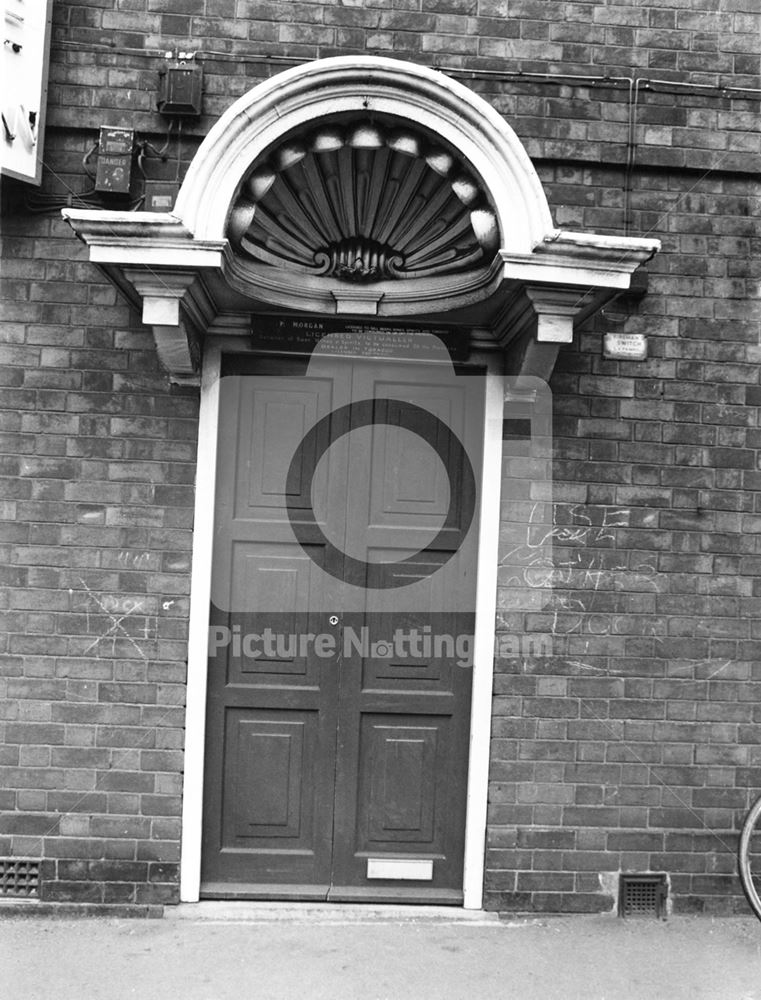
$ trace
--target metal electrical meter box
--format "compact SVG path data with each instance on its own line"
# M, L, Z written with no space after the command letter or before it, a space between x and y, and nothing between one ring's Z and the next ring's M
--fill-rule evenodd
M134 136L134 132L130 129L102 126L99 135L97 169L95 183L95 190L104 193L128 194L130 189Z
M200 116L203 85L203 70L201 65L193 60L181 58L170 62L159 71L160 80L157 107L160 114L170 116Z

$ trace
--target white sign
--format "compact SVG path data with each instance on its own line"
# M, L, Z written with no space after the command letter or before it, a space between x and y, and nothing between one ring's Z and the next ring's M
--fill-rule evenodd
M647 356L647 342L644 334L608 333L604 335L603 356L610 359L629 360L645 360Z
M433 859L402 858L367 858L367 871L366 878L371 879L383 879L429 881L433 879Z
M42 150L47 90L52 0L3 0L3 16L2 53L0 57L0 110L2 117L0 124L0 173L39 185L42 174Z

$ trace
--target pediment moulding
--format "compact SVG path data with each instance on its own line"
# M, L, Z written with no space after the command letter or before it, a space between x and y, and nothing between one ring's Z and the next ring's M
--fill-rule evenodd
M436 71L392 59L340 57L293 68L253 88L222 116L195 154L172 213L65 210L64 216L89 248L90 258L143 312L144 321L152 325L167 370L185 378L197 368L204 332L220 314L277 310L396 318L451 315L453 321L493 329L495 345L525 335L560 343L572 335L573 322L629 286L633 272L658 250L658 241L565 232L554 228L544 192L529 158L510 126L478 95Z

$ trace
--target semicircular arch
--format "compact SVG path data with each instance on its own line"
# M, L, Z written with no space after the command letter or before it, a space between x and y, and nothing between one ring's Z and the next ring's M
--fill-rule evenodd
M462 159L479 178L496 213L502 249L515 253L528 253L554 231L547 200L534 167L514 131L486 101L461 84L429 68L394 59L369 57L335 57L292 68L258 85L234 103L212 128L193 159L173 211L197 240L217 240L225 238L228 216L251 166L292 133L341 117L376 115L403 122L437 136Z

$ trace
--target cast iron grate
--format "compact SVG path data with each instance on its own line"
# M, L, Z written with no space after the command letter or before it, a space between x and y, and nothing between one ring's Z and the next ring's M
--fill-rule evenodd
M619 914L624 917L635 916L660 917L664 914L667 888L665 875L654 874L636 875L622 875L620 877L619 902Z
M26 898L39 896L40 876L40 861L34 860L13 858L15 859L0 859L0 897L22 897Z

